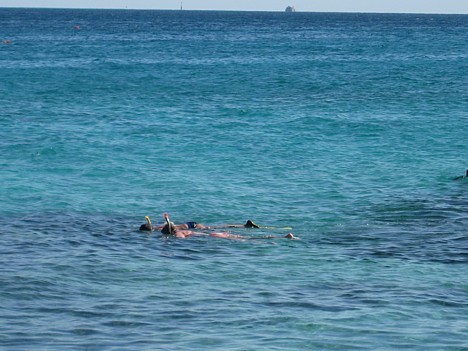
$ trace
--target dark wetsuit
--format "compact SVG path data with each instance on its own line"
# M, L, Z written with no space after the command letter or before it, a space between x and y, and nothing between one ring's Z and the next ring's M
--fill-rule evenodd
M190 229L195 229L197 224L199 223L195 222L191 221L193 222L186 222L186 224L189 230Z

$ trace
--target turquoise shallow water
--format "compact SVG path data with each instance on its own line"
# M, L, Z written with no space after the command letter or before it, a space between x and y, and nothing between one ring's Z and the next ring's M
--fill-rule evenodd
M3 304L0 319L0 347L5 349L290 350L397 350L468 350L468 180L452 181L468 169L468 78L467 16L285 13L0 9L0 40L12 40L0 46L0 296ZM263 235L285 235L286 229L232 230L250 239L230 240L202 237L179 240L137 232L146 214L159 222L166 210L175 221L194 220L210 224L244 222L248 217L265 226L288 227L302 240L260 239Z

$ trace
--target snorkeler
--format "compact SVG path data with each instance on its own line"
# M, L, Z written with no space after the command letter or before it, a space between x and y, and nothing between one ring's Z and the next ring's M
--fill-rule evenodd
M269 239L276 238L299 239L289 232L286 236L274 236L270 235L259 237L248 237L240 235L223 232L215 232L209 233L197 232L189 230L183 229L178 229L174 223L170 221L168 215L165 213L164 215L166 223L161 230L161 233L165 235L170 235L174 236L178 238L187 238L191 236L205 236L207 235L213 237L229 239ZM248 220L246 224L250 222ZM212 229L207 227L206 229Z
M468 170L466 170L466 174L463 176L459 176L453 179L456 180L460 180L468 178Z
M227 224L215 226L206 226L203 224L192 221L175 225L171 222L177 230L201 229L207 229L234 228L258 228L260 227L251 220L247 220L246 224ZM148 231L161 230L166 224L158 226L159 225L152 225L151 220L149 216L145 216L146 223L141 225L139 229L141 231Z

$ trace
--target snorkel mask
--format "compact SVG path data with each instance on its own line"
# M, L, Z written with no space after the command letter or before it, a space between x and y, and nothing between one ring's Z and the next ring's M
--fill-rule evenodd
M164 234L169 235L174 235L176 231L176 229L174 223L170 221L169 217L167 213L164 213L164 217L166 222L166 225L162 228L161 232Z

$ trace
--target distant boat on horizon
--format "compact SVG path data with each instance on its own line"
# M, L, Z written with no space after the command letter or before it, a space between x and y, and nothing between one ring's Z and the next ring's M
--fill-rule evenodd
M294 7L292 6L287 6L285 10L285 12L294 12L296 11Z

